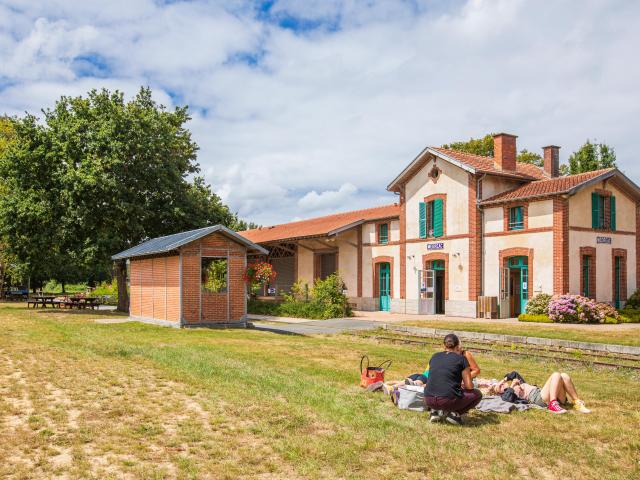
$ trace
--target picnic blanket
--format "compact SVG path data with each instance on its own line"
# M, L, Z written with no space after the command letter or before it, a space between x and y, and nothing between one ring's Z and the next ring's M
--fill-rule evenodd
M480 402L476 407L477 410L484 412L509 413L515 410L522 411L532 408L542 408L537 405L531 404L518 404L504 401L500 396L483 396Z

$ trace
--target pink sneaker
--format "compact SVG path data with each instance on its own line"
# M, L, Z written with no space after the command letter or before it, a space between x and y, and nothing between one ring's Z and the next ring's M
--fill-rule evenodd
M549 403L548 410L552 413L557 414L561 414L568 413L566 412L568 411L561 407L557 400L554 400Z

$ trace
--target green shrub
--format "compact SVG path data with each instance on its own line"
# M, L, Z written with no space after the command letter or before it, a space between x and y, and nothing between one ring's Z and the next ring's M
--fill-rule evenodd
M629 307L628 304L621 311L618 319L618 323L640 323L640 309L638 308Z
M283 295L284 301L280 303L250 300L248 304L248 313L263 315L306 318L311 319L323 319L347 317L353 315L343 291L343 282L339 274L332 274L324 280L317 280L314 286L310 290L306 283L299 281L292 286L290 293Z
M101 297L105 298L105 303L117 305L118 301L118 292L117 283L114 281L110 283L103 282L99 284L91 291L90 295L96 297Z
M540 293L533 297L527 304L525 310L526 314L533 315L547 315L548 311L549 304L553 296L544 293Z
M640 290L636 290L628 299L625 306L625 310L628 307L632 309L640 309Z
M518 320L522 322L526 322L547 323L552 323L552 321L547 314L530 314L526 313L528 314L523 314L519 315Z

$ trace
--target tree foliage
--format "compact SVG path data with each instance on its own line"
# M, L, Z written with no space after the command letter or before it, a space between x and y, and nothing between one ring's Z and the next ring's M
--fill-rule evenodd
M61 282L83 278L95 281L110 277L110 256L149 238L219 223L236 229L247 227L222 202L200 176L196 156L198 149L185 125L190 119L186 106L169 111L154 101L149 88L142 88L132 100L126 102L121 91L92 90L86 97L62 97L52 109L43 111L43 123L32 115L10 120L15 137L0 157L0 177L4 178L5 194L0 197L0 233L6 237L8 250L27 266L31 277L43 280L53 278Z
M583 173L601 169L616 167L616 157L614 149L606 144L600 143L600 144L587 140L580 148L569 157L569 173L574 174Z
M492 157L494 156L494 143L493 138L494 134L488 134L481 138L471 138L467 141L459 141L448 144L445 144L441 147L448 149L456 150L478 155ZM517 161L520 162L532 164L541 167L543 166L543 160L542 156L536 153L523 149L517 154Z

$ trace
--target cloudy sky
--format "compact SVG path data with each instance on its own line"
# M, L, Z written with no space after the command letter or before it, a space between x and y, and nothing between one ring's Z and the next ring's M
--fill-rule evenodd
M423 147L504 130L518 135L518 147L538 151L544 144L560 144L562 161L589 137L615 146L620 169L640 183L640 79L640 2L630 1L418 0L296 0L244 1L58 0L42 1L0 0L0 114L37 113L60 96L82 94L93 88L119 89L132 97L142 84L151 86L158 100L168 106L189 104L193 117L190 127L200 148L199 160L203 173L219 195L243 217L264 225L396 201L384 188Z

